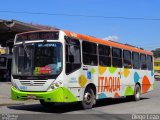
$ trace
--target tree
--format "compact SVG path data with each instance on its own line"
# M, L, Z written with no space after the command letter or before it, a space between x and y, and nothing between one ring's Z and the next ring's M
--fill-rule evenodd
M156 48L155 50L152 50L154 57L156 58L160 57L160 48Z

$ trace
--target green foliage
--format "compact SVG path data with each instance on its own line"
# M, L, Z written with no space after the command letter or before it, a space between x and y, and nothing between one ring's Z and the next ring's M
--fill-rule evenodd
M155 48L157 49L151 51L153 52L155 58L156 58L160 57L160 48Z

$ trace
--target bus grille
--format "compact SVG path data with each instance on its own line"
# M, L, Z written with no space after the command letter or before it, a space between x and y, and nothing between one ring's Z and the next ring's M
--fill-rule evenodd
M46 80L20 80L21 84L25 86L42 86L48 81Z

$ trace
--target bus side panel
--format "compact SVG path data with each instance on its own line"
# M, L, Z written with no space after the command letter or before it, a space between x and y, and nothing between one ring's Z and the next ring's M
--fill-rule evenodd
M81 92L80 94L81 89L79 83L79 79L81 71L81 69L80 69L78 70L77 70L69 74L65 75L66 76L64 82L64 86L70 90L72 94L76 97L79 102L80 98Z
M97 99L108 98L110 98L122 96L123 91L125 90L125 86L123 85L124 83L122 79L123 78L122 73L123 69L111 67L106 67L98 66L98 70L99 74L98 77L98 81L97 85L98 91Z
M97 97L98 99L107 98L111 97L112 98L116 97L133 95L134 93L134 88L137 83L139 83L141 87L141 93L145 93L149 91L153 90L154 86L154 77L153 71L141 70L126 69L122 68L106 67L102 67L100 66L98 67L99 73L97 87L98 91L98 95Z
M70 90L77 98L80 102L83 99L84 91L86 87L89 83L93 83L96 87L97 88L96 93L97 93L96 97L97 99L108 98L114 98L124 96L134 95L134 89L136 84L139 83L141 87L141 93L145 93L150 91L154 89L154 75L153 71L141 70L128 69L120 68L109 67L93 66L84 66L88 69L84 70L83 71L83 66L81 69L74 72L66 76L68 83L67 82L68 85L67 86Z
M141 70L141 72L138 72L140 77L141 82L140 80L141 88L141 93L146 93L150 91L154 90L154 72L153 71Z
M98 81L98 68L97 66L93 66L83 65L82 68L68 75L67 76L66 78L68 82L66 85L68 85L67 88L69 88L72 93L76 96L79 101L82 101L83 99L84 92L87 85L91 83L93 83L95 86L96 88Z

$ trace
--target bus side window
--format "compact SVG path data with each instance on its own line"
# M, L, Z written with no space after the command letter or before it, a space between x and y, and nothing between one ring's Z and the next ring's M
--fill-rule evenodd
M118 48L112 48L112 66L115 67L122 68L122 50Z
M98 44L94 43L83 41L82 44L83 58L83 64L88 65L97 66L98 64L98 60L97 49L97 45Z
M110 47L108 46L102 45L98 45L99 57L99 65L102 66L106 66L110 67L111 65L111 54Z
M153 70L153 61L152 56L148 55L147 56L147 66L148 70Z
M146 59L146 55L145 54L141 54L140 57L140 62L141 60L140 64L141 62L141 68L142 70L146 70L147 68Z
M133 69L139 69L140 67L139 60L140 62L139 58L139 54L135 52L133 52L132 55L133 67Z
M123 64L124 68L132 68L131 59L131 52L126 50L123 50Z
M80 50L80 43L78 39L67 38L66 41L65 52L66 50L65 54L66 52L66 73L68 74L72 72L73 72L81 67L81 63Z

